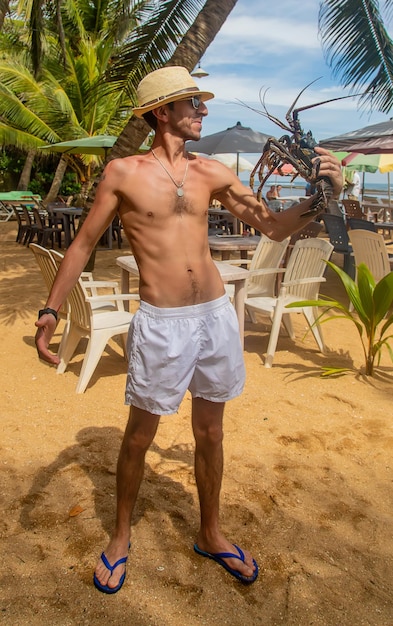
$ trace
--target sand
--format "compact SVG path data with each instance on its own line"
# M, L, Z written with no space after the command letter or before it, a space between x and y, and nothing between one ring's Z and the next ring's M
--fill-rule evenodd
M139 626L262 625L387 626L393 623L392 365L386 354L377 375L369 380L361 374L362 352L354 329L345 320L324 325L328 355L320 355L311 336L302 341L305 325L302 315L295 318L296 341L281 336L272 370L262 367L270 328L268 321L246 326L245 351L247 382L243 395L227 405L225 421L225 470L222 492L222 527L230 539L251 551L261 567L259 578L251 587L242 586L216 564L194 554L192 547L198 525L198 504L193 473L193 441L190 426L190 398L186 396L177 415L164 417L146 461L146 472L132 526L132 544L125 585L116 596L103 596L92 586L92 572L112 526L115 501L115 465L129 409L123 404L126 366L117 341L111 341L84 395L74 394L83 355L83 345L63 375L38 360L33 343L35 315L46 299L45 287L31 251L15 242L16 224L0 223L1 353L1 580L0 591L1 623L9 625L134 625ZM115 257L129 253L127 249L98 252L95 278L120 278ZM351 372L337 379L321 379L320 367L324 364L355 367ZM325 292L341 292L330 273ZM62 333L60 325L52 343L55 349Z

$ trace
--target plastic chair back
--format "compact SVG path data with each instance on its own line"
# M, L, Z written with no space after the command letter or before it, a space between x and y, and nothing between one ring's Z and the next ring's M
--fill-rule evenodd
M360 229L349 231L349 236L352 244L356 266L363 262L367 266L377 282L391 271L389 256L383 236L378 233Z

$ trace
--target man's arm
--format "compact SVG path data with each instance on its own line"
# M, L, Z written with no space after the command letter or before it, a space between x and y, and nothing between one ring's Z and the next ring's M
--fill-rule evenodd
M114 160L107 165L98 186L94 203L81 229L66 253L57 274L44 308L48 308L54 311L58 311L76 283L86 264L95 245L112 221L116 213L119 203L119 198L116 192L119 165ZM49 312L43 314L36 322L37 329L35 341L39 357L48 362L56 365L60 362L58 356L50 352L48 348L57 324L54 314Z
M315 216L301 216L310 210L314 195L295 206L278 213L272 212L263 201L259 203L251 190L243 185L235 176L233 182L229 187L214 196L239 219L255 228L272 239L280 241L300 229L315 218ZM343 180L340 162L328 151L319 147L314 148L320 159L320 165L319 176L330 178L333 188L333 197L339 197L342 188Z

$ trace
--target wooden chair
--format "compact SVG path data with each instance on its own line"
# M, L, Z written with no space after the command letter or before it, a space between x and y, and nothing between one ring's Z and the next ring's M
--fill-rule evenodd
M22 209L22 207L17 205L13 203L12 208L17 221L18 227L16 238L16 242L23 243L27 233L29 226L30 225L26 222L26 218Z
M26 204L21 204L21 206L25 221L27 226L23 242L24 245L28 245L33 242L36 237L38 242L39 237L39 228L35 221L33 213L30 206L24 205Z
M347 219L352 217L360 219L364 219L365 217L360 202L356 200L344 199L342 202L344 208L344 212Z
M122 249L122 224L119 216L117 215L116 215L112 222L112 233L115 240L117 241L117 245L118 249Z
M309 325L320 350L324 352L324 345L321 330L317 322L318 314L317 307L301 307L285 309L286 305L297 301L318 299L320 284L326 280L323 276L326 269L325 261L329 259L333 250L333 245L321 238L310 238L306 239L300 239L296 242L283 277L278 297L246 297L245 305L252 321L256 322L256 313L267 315L273 320L265 362L265 367L272 367L281 325L283 323L289 335L293 340L294 334L290 317L292 313L303 313Z
M68 242L67 239L67 232L70 239L72 231L75 231L75 225L71 217L68 217L68 230L67 227L67 218L60 212L55 212L54 209L58 209L63 207L66 209L69 207L63 202L52 202L47 204L45 208L48 214L48 220L50 225L58 230L58 236L60 239L60 244L64 238L64 247L67 247Z
M34 222L38 230L37 235L38 244L47 249L49 243L53 248L56 240L59 247L61 247L61 230L58 229L56 225L52 223L47 221L45 213L41 210L36 207L32 207L31 211L33 212Z

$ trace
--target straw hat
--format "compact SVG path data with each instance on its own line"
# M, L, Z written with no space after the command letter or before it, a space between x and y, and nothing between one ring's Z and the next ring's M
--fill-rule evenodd
M139 106L133 109L134 114L138 117L142 117L144 113L152 110L162 105L179 100L183 100L196 95L200 97L203 102L214 97L213 93L200 90L186 68L179 66L161 68L150 73L142 79L137 88L137 94Z

